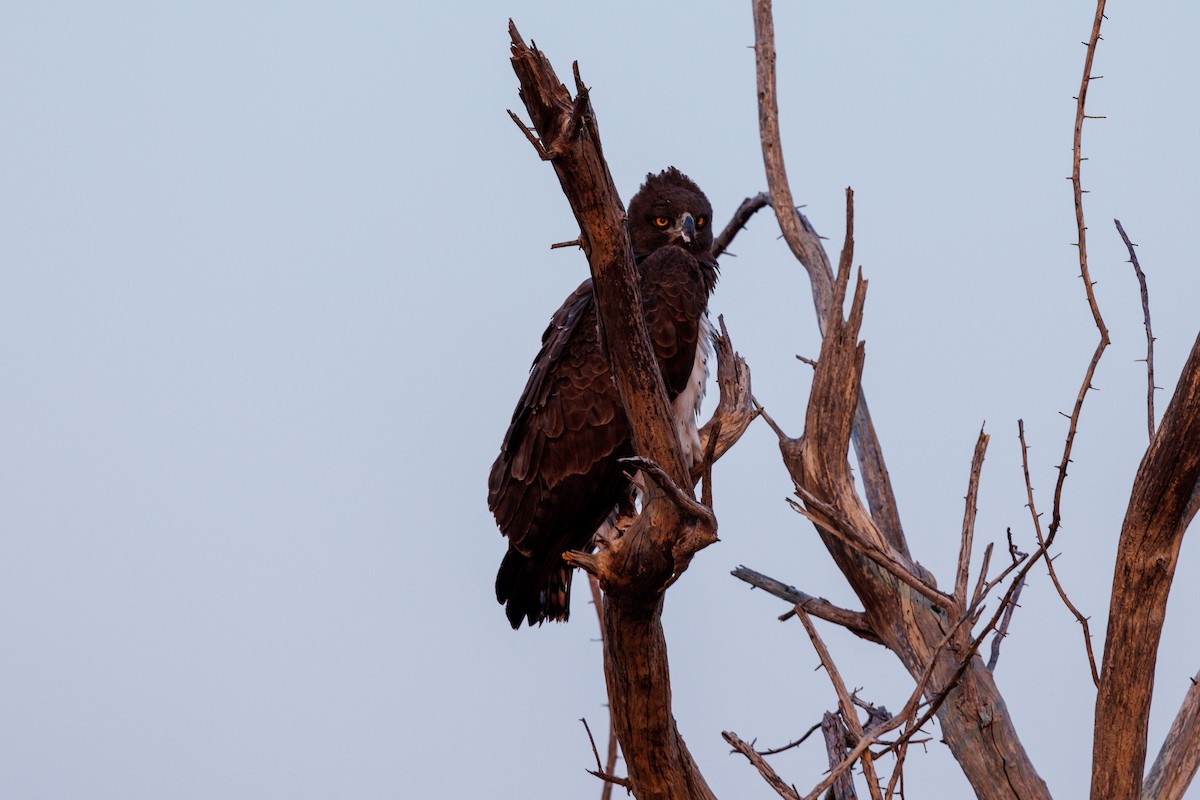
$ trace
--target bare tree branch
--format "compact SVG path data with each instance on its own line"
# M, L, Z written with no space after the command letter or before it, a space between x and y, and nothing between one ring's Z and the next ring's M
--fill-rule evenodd
M796 209L784 164L778 116L775 63L774 27L770 0L752 0L755 31L756 70L759 102L760 136L769 191L780 228L786 242L809 276L819 329L824 337L830 310L834 304L833 272L819 236L807 219ZM902 529L897 505L887 469L864 395L860 388L857 406L853 410L852 436L869 507L884 536L903 559L912 560Z
M1159 753L1145 781L1141 800L1182 800L1200 765L1200 671L1191 681L1188 691Z
M630 786L628 779L615 776L612 772L612 765L607 768L601 767L599 755L590 727L585 718L581 718L589 739L597 765L597 770L587 770L588 773L600 779L604 785L602 792L602 800L608 800L611 796L611 789L614 784L619 785L629 790Z
M864 352L857 340L865 283L860 280L848 318L843 321L840 302L849 279L848 266L834 281L821 243L803 217L795 213L783 163L776 104L774 35L770 0L753 0L761 137L769 189L783 234L809 275L824 341L814 374L803 438L792 440L780 434L781 453L794 482L853 521L852 527L908 568L902 573L919 577L925 592L901 581L821 527L817 529L834 561L858 596L875 634L899 657L914 678L931 669L927 690L937 706L944 735L979 798L1045 799L1050 794L1023 749L991 674L978 658L964 665L938 647L950 618L942 602L931 602L928 592L945 599L932 576L913 559L905 539L879 444L869 418L860 383ZM846 461L851 438L857 455L868 507L862 508ZM964 649L968 633L959 628L956 650Z
M796 747L805 741L816 731L822 728L822 723L816 723L807 730L800 738L780 747L757 751L759 755L765 756L777 754Z
M1097 44L1100 38L1100 29L1106 0L1098 0L1091 37L1088 42L1080 90L1076 98L1076 116L1074 128L1072 182L1077 230L1077 245L1081 279L1084 284L1087 300L1100 336L1096 349L1089 363L1072 411L1054 492L1051 519L1047 533L1047 542L1052 544L1061 524L1061 499L1079 419L1087 391L1092 388L1092 381L1099 361L1110 340L1107 328L1100 313L1088 267L1085 218L1083 207L1081 177L1081 148L1083 123L1088 116L1085 110L1086 97L1092 76L1092 65Z
M1135 477L1118 547L1095 719L1091 797L1095 800L1132 800L1141 796L1154 672L1168 598L1184 535L1196 513L1200 491L1200 337L1196 339L1172 397ZM1122 720L1120 725L1109 724L1111 720Z
M965 507L954 594L955 601L964 609L967 605L966 591L969 579L970 563L977 507L980 475L985 454L990 437L981 428L972 460L967 494L965 500Z
M825 742L828 761L831 769L836 768L842 761L846 754L849 731L839 715L825 712L820 725ZM837 778L826 796L826 800L858 800L852 774L848 771L843 771Z
M720 257L726 250L740 230L745 227L749 220L757 211L770 204L770 196L765 193L759 193L751 197L746 198L735 211L730 221L722 231L714 240L712 251L714 257Z
M1147 341L1147 355L1146 359L1148 388L1147 393L1147 417L1149 437L1153 438L1155 428L1154 395L1156 388L1154 381L1154 365L1153 352L1155 339L1152 333L1150 312L1146 277L1140 266L1135 250L1136 245L1131 242L1120 221L1114 219L1115 226L1127 248L1139 285L1144 317L1144 324Z
M1050 578L1063 603L1074 616L1082 628L1086 653L1092 678L1095 685L1099 687L1099 677L1091 641L1090 627L1087 619L1070 600L1060 582L1048 552L1049 540L1043 537L1040 524L1040 518L1035 505L1028 462L1028 449L1025 438L1023 420L1018 420L1019 439L1021 446L1023 471L1027 494L1027 506L1031 514L1035 535L1040 546L1038 554L1045 553L1045 561Z
M849 693L831 656L804 609L799 604L796 608L796 613L804 627L833 685L838 698L841 717L855 741L861 740L865 734L857 715ZM864 776L873 800L882 800L882 795L880 790L872 756L869 749L862 752L861 761Z
M905 742L898 747L896 753L896 763L891 774L885 794L885 800L892 800L897 790L900 792L900 795L903 799L903 765L906 758L908 749L910 742Z
M797 486L797 494L804 500L805 506L788 499L792 508L829 534L837 538L844 544L872 561L936 605L948 611L953 611L953 600L928 585L890 552L873 541L870 535L857 528L846 518L838 513L837 509L821 500L801 486Z
M879 753L875 754L876 758L889 751L903 746L931 717L950 694L940 692L922 718L913 722L944 648L959 632L972 616L968 613L961 616L935 647L930 660L921 674L916 686L900 713L864 734L839 765L831 770L827 777L805 796L805 800L815 800L836 781L839 775L851 768L867 749L885 733L905 725L907 730L902 737ZM973 655L973 651L968 651L964 662L958 666L960 674Z
M735 750L745 756L767 782L780 796L789 800L800 800L800 796L796 790L784 782L770 765L755 751L751 745L743 741L737 734L730 731L725 731L721 735Z
M648 339L624 212L603 154L588 91L575 67L575 95L573 99L542 52L525 44L511 21L512 65L520 83L520 94L538 137L527 134L541 155L550 161L580 226L580 240L591 269L601 334L639 456L660 468L670 484L691 503L693 483L682 456L666 392ZM715 520L708 516L686 518L682 503L669 501L653 483L641 512L628 531L599 550L588 566L606 591L604 632L605 672L612 718L628 769L630 785L640 800L713 797L678 730L672 713L667 649L660 620L664 587L679 576L698 547L715 540Z
M1020 594L1025 584L1025 573L1017 577L1011 600L1007 603L1004 614L993 638L989 658L987 664L987 668L990 672L994 672L997 665L1003 640L1007 637L1010 624L1015 610L1019 605Z
M794 605L801 606L811 615L842 626L859 637L879 644L883 643L871 629L864 613L841 608L823 598L814 597L800 590L743 566L739 566L730 574L746 582ZM795 612L789 611L787 617Z
M616 736L616 730L610 712L609 717L609 733L606 757L604 766L600 769L598 752L596 755L599 771L605 775L613 775L618 755L618 742ZM604 626L603 597L601 588L595 576L588 574L588 582L598 620L598 624L602 643L604 639ZM601 800L611 800L613 781L604 781L601 797Z

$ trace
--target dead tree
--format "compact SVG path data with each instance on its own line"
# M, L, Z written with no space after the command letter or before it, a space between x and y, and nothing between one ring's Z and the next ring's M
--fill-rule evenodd
M1037 799L1051 796L1017 734L991 673L997 647L1029 569L1043 562L1058 586L1048 554L1061 521L1059 507L1079 415L1108 336L1090 285L1079 171L1084 105L1105 2L1098 3L1077 104L1074 175L1081 275L1100 336L1071 415L1048 528L1044 534L1029 494L1038 547L1028 556L1011 547L1007 565L993 569L989 545L979 575L970 576L975 503L988 436L981 431L968 480L967 502L953 587L943 590L911 554L861 384L866 351L859 338L868 282L853 275L853 193L847 189L846 235L836 275L812 225L796 210L784 168L775 97L774 38L770 0L753 0L762 146L773 208L788 245L808 274L823 340L802 434L791 438L763 413L779 437L782 460L796 487L795 509L811 522L863 608L843 609L743 567L733 574L788 601L813 641L838 695L838 721L827 726L831 771L806 797L815 798L831 788L838 797L855 797L848 771L860 766L872 798L893 797L902 773L898 765L885 788L874 767L875 758L894 751L901 763L909 745L933 715L978 798ZM712 510L711 463L731 447L755 415L746 365L733 353L726 334L719 353L722 401L714 418L705 428L704 498L698 502L671 423L666 394L646 336L623 209L605 161L587 90L575 65L573 97L540 51L524 42L511 24L512 59L531 126L512 115L541 158L551 163L580 226L579 244L590 262L603 336L638 454L629 469L641 471L648 490L641 512L623 533L601 543L597 553L569 553L568 559L594 576L603 589L604 668L614 729L625 757L629 777L618 778L598 766L596 775L629 788L637 798L713 798L672 717L667 648L660 621L664 594L699 551L716 540L717 520ZM1191 692L1145 785L1146 728L1158 638L1182 536L1200 505L1200 338L1138 472L1122 533L1102 670L1093 669L1098 686L1092 798L1179 799L1200 759L1197 691ZM915 680L915 689L900 713L862 720L809 616L838 625L893 652ZM783 797L801 797L740 736L724 735ZM848 465L852 443L867 497L859 497ZM995 592L1000 600L990 617L983 618L983 601ZM979 655L987 636L995 636L990 664Z
M627 784L639 799L713 797L677 728L672 713L666 644L660 620L665 588L685 570L695 553L716 540L716 520L710 508L694 499L692 476L685 466L663 383L648 340L622 205L604 159L588 93L576 66L574 99L537 47L527 46L510 22L513 66L521 83L521 97L532 122L532 131L513 115L542 158L552 163L581 228L579 243L587 256L593 277L601 332L628 416L638 457L629 466L643 471L649 489L640 514L624 534L603 544L595 554L575 553L568 559L596 577L604 591L604 663L612 720L628 769ZM750 422L749 373L727 347L719 349L722 399L716 418L705 427L703 445L708 466L728 448ZM711 480L705 480L705 495L711 495Z

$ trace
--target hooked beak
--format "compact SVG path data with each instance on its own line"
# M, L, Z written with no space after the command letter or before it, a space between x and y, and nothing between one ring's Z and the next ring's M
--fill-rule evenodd
M684 242L689 244L694 241L696 233L696 228L694 220L691 214L685 213L682 218L680 224L680 234Z

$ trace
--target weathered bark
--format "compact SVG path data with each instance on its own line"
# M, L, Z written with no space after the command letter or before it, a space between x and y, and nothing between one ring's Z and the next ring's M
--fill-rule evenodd
M1141 796L1155 665L1168 598L1184 534L1200 503L1200 340L1198 336L1182 372L1173 397L1137 472L1123 525L1117 555L1095 719L1091 797L1095 800L1132 800Z
M641 800L708 799L714 798L679 733L672 714L667 651L660 620L664 589L684 571L694 553L716 540L716 522L710 510L695 501L660 374L647 336L624 211L603 155L588 92L575 69L576 96L572 98L541 51L526 45L510 22L513 67L521 84L520 94L533 123L533 132L521 125L542 158L552 164L581 229L579 241L591 268L602 337L625 409L648 488L642 512L624 535L603 544L597 554L568 553L568 559L597 577L606 594L604 606L604 660L612 720L628 770L631 790ZM719 429L711 453L726 437ZM730 424L730 432L745 430L740 421ZM734 361L734 375L746 367Z
M1144 783L1142 794L1143 800L1181 800L1200 766L1200 672L1194 677L1159 754Z
M828 260L814 230L795 212L783 165L775 96L774 39L770 0L754 0L761 134L769 188L784 237L809 274L824 340L813 381L803 438L780 440L784 461L795 483L837 512L864 540L854 547L828 529L817 528L829 552L859 598L871 631L898 656L915 679L936 658L926 695L930 699L950 693L938 712L945 739L979 798L1049 798L1048 790L1022 747L1002 699L983 661L972 654L963 669L962 656L970 642L969 625L960 628L951 647L936 651L936 646L955 621L947 612L966 613L966 601L936 593L936 581L910 555L880 449L859 383L865 353L857 340L867 282L859 280L848 320L841 313L852 250L852 218L848 218L847 245L837 279L830 282ZM847 462L849 440L853 438L868 497L869 510L857 496ZM881 551L897 564L893 573L880 568L879 561L865 558L864 549ZM914 591L914 578L928 590ZM898 579L896 572L907 573L908 584ZM945 601L930 601L939 594Z
M1049 798L1049 793L1020 744L998 689L978 656L972 655L964 669L960 658L970 645L970 631L960 627L951 647L937 650L936 645L967 608L946 595L939 604L863 555L864 548L886 549L888 543L855 491L847 460L849 435L865 352L857 337L862 318L866 282L859 279L849 317L841 320L841 288L850 271L845 262L835 285L833 308L816 368L803 438L780 441L784 459L795 484L836 510L847 528L862 537L856 547L826 528L817 527L826 547L862 602L869 626L917 679L932 659L936 663L925 695L930 699L949 693L938 712L944 738L979 798ZM898 558L896 571L904 569Z
M847 729L839 717L827 711L822 717L821 728L826 748L828 762L831 769L835 769L847 754ZM858 800L851 773L847 771L841 774L830 788L826 796L827 800Z
M786 242L809 276L819 330L824 336L832 298L833 272L820 238L808 220L797 210L787 177L778 122L773 19L770 0L754 0L755 49L759 108L760 137L772 205ZM868 504L893 548L907 560L911 560L901 528L898 510L881 448L876 437L865 396L860 394L852 434Z

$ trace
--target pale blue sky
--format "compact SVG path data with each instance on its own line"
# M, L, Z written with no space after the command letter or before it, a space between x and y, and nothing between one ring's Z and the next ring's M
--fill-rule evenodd
M555 180L505 114L520 107L507 57L507 17L547 51L563 76L576 58L593 95L609 166L627 199L646 172L675 164L704 187L722 223L742 198L765 188L758 143L750 3L570 5L519 0L509 3L41 3L7 7L0 36L0 602L0 795L10 798L598 797L580 716L607 730L593 610L579 591L570 624L511 632L491 589L504 544L486 510L486 477L548 316L587 272L580 253L547 248L577 232ZM1068 411L1096 337L1077 276L1069 183L1071 127L1092 3L777 4L783 139L794 192L820 231L840 243L844 186L857 190L857 260L868 279L865 380L915 557L951 583L971 451L981 422L990 433L977 540L1030 542L1015 422L1025 418L1038 503L1047 512ZM1085 409L1064 507L1059 572L1102 643L1112 559L1132 475L1145 446L1143 336L1137 287L1111 220L1121 217L1149 274L1161 385L1171 388L1197 332L1194 234L1200 172L1192 56L1200 9L1186 2L1111 3L1091 96L1085 169L1093 276L1113 340ZM768 428L756 424L715 472L721 543L703 552L669 595L665 616L679 725L719 797L775 797L719 736L724 728L775 746L803 732L836 702L799 625L775 621L784 606L727 575L742 563L849 606L855 603L809 526L783 502L791 489ZM1057 798L1086 796L1093 696L1078 630L1039 569L1025 593L996 675L1026 746ZM792 435L800 434L810 371L793 357L819 349L807 286L766 214L735 243L713 301L753 371L755 393ZM1155 749L1200 659L1197 547L1185 545L1160 659L1150 747ZM912 686L889 652L821 627L848 683L896 711ZM936 739L906 767L911 797L965 797L966 782ZM816 743L775 759L780 773L803 789L819 780L823 757Z

